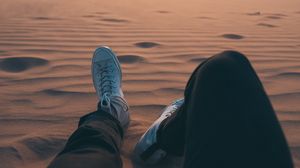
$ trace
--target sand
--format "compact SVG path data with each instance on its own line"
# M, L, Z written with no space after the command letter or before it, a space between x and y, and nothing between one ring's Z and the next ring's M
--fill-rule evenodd
M300 20L300 2L296 0L284 1L258 0L240 1L178 0L155 1L137 0L114 0L104 1L94 0L80 1L54 0L50 1L42 0L1 0L0 13L0 168L36 168L45 167L62 148L69 135L75 130L79 117L96 109L97 100L90 75L90 67L93 50L99 45L108 45L118 54L123 70L123 88L130 107L132 122L126 134L122 154L124 168L141 167L130 161L132 148L140 136L159 115L161 110L174 99L182 96L186 82L194 68L201 62L213 54L230 49L241 51L246 54L258 73L273 103L289 143L296 167L300 168ZM157 167L172 167L168 161ZM171 163L178 167L180 159Z

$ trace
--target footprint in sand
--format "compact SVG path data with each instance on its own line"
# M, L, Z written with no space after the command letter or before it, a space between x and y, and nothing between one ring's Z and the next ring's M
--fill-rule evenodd
M253 16L257 16L261 15L261 12L253 12L251 13L246 13L246 15Z
M276 20L283 19L281 18L283 17L274 15L272 16L268 16L264 18Z
M196 19L207 20L214 20L215 18L204 16L200 16L195 18L198 18Z
M229 39L239 40L244 38L244 36L236 34L223 34L222 37Z
M160 10L156 11L158 13L165 14L172 13L169 11Z
M283 14L279 13L274 13L270 15L282 17L287 17L288 15Z
M135 47L136 46L140 48L151 48L155 47L160 46L160 44L153 42L138 42L140 43L135 43Z
M123 19L109 18L104 18L100 20L102 20L102 21L114 23L128 23L129 21L130 20Z
M278 27L278 26L270 24L264 23L258 23L257 26L267 27L271 28Z
M145 58L137 55L120 55L119 57L118 55L118 60L122 63L128 64L132 64L137 63L144 62L146 61Z
M99 16L94 15L84 15L81 17L88 18L95 18Z
M62 20L58 18L45 17L41 16L37 17L33 17L30 19L37 20L46 20L44 21L51 20Z
M103 14L110 14L107 12L93 12L96 14L102 15Z
M48 64L49 62L50 61L41 58L27 57L12 57L14 58L10 58L0 59L0 69L7 72L11 72L15 73L25 71L38 66L44 66Z
M98 18L99 16L99 18L103 15L110 14L106 12L92 12L94 13L90 13L88 14L82 15L82 17L87 18Z

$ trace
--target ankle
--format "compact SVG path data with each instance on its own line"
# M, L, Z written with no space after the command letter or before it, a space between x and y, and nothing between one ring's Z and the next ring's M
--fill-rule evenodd
M129 108L127 103L125 99L121 97L117 96L110 96L106 98L99 101L98 105L98 109L102 111L106 112L110 114L115 118L120 121L121 125L124 127L126 127L129 123L129 111L128 113Z

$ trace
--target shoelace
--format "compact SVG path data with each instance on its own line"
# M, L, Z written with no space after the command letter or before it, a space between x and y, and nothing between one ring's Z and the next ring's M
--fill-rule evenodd
M110 97L106 92L104 95L103 93L101 104L103 106L109 106L110 104ZM102 103L106 102L105 103L105 104Z
M165 117L170 117L179 107L180 106L176 104L179 104L177 103L183 100L181 99L179 99L174 102L173 103L171 106L171 107L168 108L172 108L168 111L169 112L165 114Z
M101 90L102 95L103 93L103 99L105 94L105 98L109 98L110 95L112 95L112 91L115 87L115 81L113 80L112 71L113 73L112 66L107 65L103 66L99 65L99 73L98 73L100 81L98 86Z
M178 107L175 105L170 106L172 107L168 107L172 109L168 111L169 112L165 114L165 117L169 117L176 111Z

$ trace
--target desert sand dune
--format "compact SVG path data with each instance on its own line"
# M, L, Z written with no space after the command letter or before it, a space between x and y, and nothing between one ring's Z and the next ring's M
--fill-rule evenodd
M300 168L300 30L299 0L285 1L231 1L203 1L191 0L174 2L170 0L157 2L136 0L128 1L103 1L91 0L87 3L77 0L70 2L65 0L59 1L17 0L13 1L3 0L0 10L0 168L14 168L18 167L31 168L45 167L62 148L68 137L75 129L80 116L96 109L97 99L90 74L91 57L96 46L108 45L118 54L123 73L123 89L130 106L132 121L126 133L122 153L125 168L141 168L146 167L131 161L133 147L139 138L153 121L160 115L160 111L175 98L182 97L186 83L195 67L209 57L224 50L237 50L246 54L258 73L273 104L288 140L296 168ZM181 159L170 157L155 168L180 167Z

